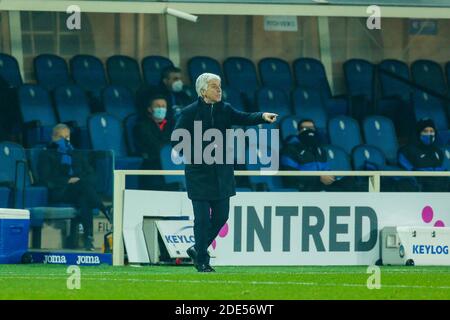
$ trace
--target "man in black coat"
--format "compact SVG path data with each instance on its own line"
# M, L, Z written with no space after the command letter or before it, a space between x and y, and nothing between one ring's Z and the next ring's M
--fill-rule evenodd
M183 155L186 160L185 173L188 196L192 201L194 214L194 229L195 245L188 249L187 253L192 259L199 272L211 272L215 270L210 266L209 256L207 250L228 218L229 210L229 198L235 195L235 185L233 163L216 163L206 164L203 158L203 151L207 145L202 138L205 131L209 129L218 129L223 137L223 146L216 145L215 152L219 153L218 148L222 148L222 154L226 154L226 130L235 125L256 125L262 123L272 123L276 121L277 114L259 112L251 113L241 112L232 108L230 104L221 101L222 95L220 77L214 74L204 73L196 79L196 90L199 97L197 101L185 108L177 122L172 139L173 143L178 133L189 132L192 153ZM199 132L194 132L195 122L201 125L201 136L195 136ZM195 139L201 145L201 149L194 150L196 146ZM202 158L199 164L197 161L198 157Z
M42 152L39 161L39 181L48 188L50 201L54 203L70 203L75 205L79 209L79 213L84 232L84 245L86 250L90 251L94 251L93 240L93 209L100 209L111 222L111 214L110 209L104 206L95 188L96 182L94 171L87 161L86 156L83 152L75 150L70 143L70 130L68 126L64 124L59 124L54 127L52 137L52 141L48 146L47 150Z
M422 119L417 122L415 134L410 143L399 150L398 159L400 166L409 171L446 171L443 166L444 158L444 153L436 144L436 129L433 120L429 119ZM417 181L419 184L420 191L427 192L445 192L449 190L449 185L450 185L448 177L417 177ZM413 188L405 184L404 188L408 191ZM412 180L404 180L408 182Z

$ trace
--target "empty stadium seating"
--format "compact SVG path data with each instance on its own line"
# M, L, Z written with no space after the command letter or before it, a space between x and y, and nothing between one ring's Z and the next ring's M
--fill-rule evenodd
M115 55L108 58L106 62L107 72L109 80L111 84L116 85L124 86L135 92L140 88L142 84L142 80L140 72L139 65L135 59L127 56L121 55Z
M264 86L276 88L283 90L287 95L293 87L294 83L291 71L288 62L283 60L279 58L270 57L259 60L258 67L262 84Z
M292 113L289 98L284 91L276 88L268 87L261 87L256 94L256 102L259 111L269 111L279 114L280 117L288 116Z
M37 56L34 60L34 66L35 74L38 84L47 90L51 91L52 90L59 86L66 85L70 84L72 82L69 73L68 67L66 61L62 58L56 55L50 54L44 54Z
M328 124L328 131L330 139L330 143L335 146L342 148L349 156L352 152L353 148L361 144L362 140L360 132L360 128L358 122L354 119L350 117L344 116L339 116L330 120Z
M107 84L105 72L103 64L98 58L90 55L75 55L70 61L70 68L73 80L80 87L84 90L93 94L94 96L99 97L102 90Z
M166 145L162 147L160 153L161 165L163 170L184 170L183 158L178 155L171 145ZM179 184L181 190L186 190L186 183L184 175L175 175L171 176L169 175L164 176L165 182L167 184L175 183ZM172 158L180 162L176 164L172 159Z
M200 74L208 72L209 73L213 73L219 75L223 79L223 77L220 64L218 61L210 57L202 56L196 56L189 59L188 64L188 72L191 83L194 85L197 78ZM226 82L222 79L222 85Z
M103 105L105 112L115 116L122 121L129 115L136 112L136 107L134 101L133 95L126 87L110 85L103 91L102 96Z
M17 61L13 56L4 53L0 53L0 81L3 81L8 87L15 88L19 87L22 83L22 79Z
M169 59L165 57L153 55L154 56L149 56L145 57L142 61L142 66L143 78L146 84L151 86L155 86L159 85L163 70L169 66L173 66L173 62Z
M243 94L248 103L254 105L255 93L259 86L256 69L255 66L251 60L241 57L228 57L223 63L224 72L225 76L228 86L233 88Z
M382 151L387 160L391 164L395 164L397 160L398 142L393 122L388 118L381 116L371 116L364 119L363 126L364 138L367 144L377 147Z
M428 60L417 60L412 63L411 68L412 80L413 78L414 82L426 88L434 91L444 96L447 92L447 87L445 83L445 79L443 71L440 65L434 61Z
M57 124L57 118L53 109L50 97L47 91L38 85L30 85L26 84L18 88L18 97L19 109L23 125L23 131L25 144L29 147L39 144L47 144L50 140L52 127Z
M54 95L55 107L59 121L68 124L72 129L72 134L75 146L82 149L86 149L90 148L89 139L87 129L87 120L91 112L87 99L82 89L75 85L58 86L54 91Z
M88 120L88 127L90 139L93 150L108 151L112 151L114 156L114 169L140 169L142 162L142 158L138 157L129 157L127 154L124 131L121 121L112 115L105 113L98 113L100 114L91 115ZM112 172L108 170L101 173L106 181L108 182L108 189L112 191ZM128 188L138 188L138 176L132 176L127 183Z

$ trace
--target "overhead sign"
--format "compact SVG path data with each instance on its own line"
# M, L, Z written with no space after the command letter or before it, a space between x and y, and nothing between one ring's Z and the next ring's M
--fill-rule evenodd
M297 18L296 16L265 16L264 19L264 30L267 31L281 31L294 32L298 31L298 27Z

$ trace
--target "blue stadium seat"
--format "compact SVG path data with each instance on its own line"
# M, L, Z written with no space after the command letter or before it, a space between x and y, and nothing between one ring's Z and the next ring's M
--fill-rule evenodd
M97 150L107 151L111 150L114 154L115 169L130 170L135 170L140 169L143 161L141 157L128 157L126 148L124 130L121 121L112 115L104 113L98 113L90 116L88 120L88 129L91 141L92 149ZM130 183L127 183L127 188L138 188L138 176L128 177ZM106 180L110 182L112 187L112 172L106 171L101 173Z
M450 145L446 145L448 146L443 147L444 157L444 162L443 167L444 167L446 171L450 171Z
M282 90L276 88L262 87L257 91L256 96L256 102L259 111L266 112L273 112L279 114L280 118L292 114L289 98Z
M331 91L326 75L325 69L321 61L313 58L298 58L293 63L293 67L296 86L299 87L311 90L316 90L320 92L323 97L332 97Z
M12 201L11 197L11 189L7 187L1 186L0 187L0 208L10 208L11 206Z
M115 55L108 58L106 62L108 78L109 78L111 84L116 85L124 86L130 89L134 93L140 88L142 84L139 66L136 60L130 57L122 55Z
M332 145L328 145L323 148L326 150L327 156L327 160L330 166L330 170L335 171L351 171L352 169L351 164L350 157L345 151L345 150L337 146Z
M176 151L171 148L173 147L169 144L164 146L163 146L160 152L161 165L163 170L184 170L184 163L177 164L172 161L172 156L180 161L184 160L178 155ZM166 184L173 183L178 183L182 190L186 190L186 184L184 175L165 175L164 178Z
M42 186L33 186L30 178L28 164L24 148L16 143L10 142L2 142L0 145L0 166L3 170L0 170L0 181L11 185L13 193L14 200L12 204L13 208L29 208L33 207L46 206L48 202L48 189Z
M72 82L70 77L68 67L66 61L62 58L56 55L50 54L42 54L35 57L34 62L34 68L36 77L38 84L44 88L49 91L54 90L56 87L69 84Z
M105 88L102 95L103 99L103 104L105 112L115 116L122 121L129 115L136 112L136 108L133 97L132 93L125 87L112 85Z
M245 95L245 97L250 104L254 104L255 93L259 86L256 69L252 61L246 58L240 57L229 57L223 62L224 73L229 87L231 87Z
M242 111L247 111L247 109L244 105L244 102L239 92L240 91L238 91L231 87L223 87L222 90L222 100L231 104L233 108Z
M266 58L259 60L258 67L262 84L264 86L277 88L284 91L288 95L294 84L291 72L290 67L287 61L277 58L270 57L272 58Z
M147 85L152 86L158 86L160 83L163 70L169 66L173 66L173 62L169 59L165 57L156 55L155 55L145 57L142 61L142 65L143 77Z
M222 85L224 85L225 79L223 79L220 63L216 60L210 57L202 56L196 56L188 59L188 72L190 79L192 85L195 86L195 83L198 76L203 73L212 73L220 76L222 80Z
M134 156L138 154L138 149L135 142L134 135L134 128L136 125L139 117L137 113L133 113L125 118L124 122L124 126L125 134L126 144L128 148L128 153L130 156Z
M197 100L198 98L198 96L194 87L185 85L183 88L183 92L189 97L191 103Z
M295 138L298 134L297 124L300 119L296 116L291 115L286 117L280 121L280 139L283 143L287 143L287 142L290 138L295 136Z
M353 169L359 171L370 170L375 171L380 170L384 170L386 166L386 159L382 151L378 148L374 146L368 145L361 145L354 148L352 153Z
M348 94L351 96L362 96L366 97L369 101L373 101L373 89L374 69L373 64L365 60L361 59L351 59L346 61L343 65Z
M396 164L397 160L398 142L393 122L388 118L381 116L371 116L364 119L363 124L364 139L368 145L374 146L381 150L389 163L392 164Z
M328 132L331 144L335 146L341 147L347 154L351 154L354 147L359 146L362 142L359 125L356 120L350 117L344 116L339 116L329 120L328 126Z
M330 86L327 79L325 69L321 61L313 58L299 58L294 61L293 66L296 86L302 88L319 92L324 102L325 108L329 116L332 117L346 114L348 110L348 105L347 98L342 96L338 97L333 97Z
M70 67L73 79L77 85L87 92L92 93L92 95L96 97L100 97L101 92L105 86L106 88L107 82L105 72L103 64L100 59L94 56L88 55L75 55L70 61Z
M415 83L441 94L446 96L447 90L447 85L446 85L443 71L440 65L434 61L428 60L417 60L412 63L411 68L412 79L413 79Z
M362 59L350 59L345 62L343 66L346 85L347 87L347 92L350 102L350 115L359 121L360 121L372 111L374 107L374 67L372 63Z
M90 147L87 126L87 120L91 113L87 98L83 90L79 87L75 85L67 85L65 86L61 86L55 89L54 92L55 107L58 115L59 121L67 124L73 129L74 145L77 147L83 149L89 149Z
M395 97L409 103L411 96L412 92L412 88L406 84L394 78L388 74L381 72L380 71L379 75L381 90L381 96L386 98L389 97ZM401 61L392 59L387 59L382 61L379 65L379 69L392 73L399 77L403 78L408 81L410 81L409 69L407 64Z
M253 190L258 191L279 191L283 190L283 185L281 179L282 178L278 176L260 175L255 176L249 176L248 178ZM246 170L251 171L263 171L262 168L268 168L268 165L261 163L261 156L259 148L255 148L251 146L246 150L246 157L245 166ZM272 158L279 156L274 153L278 153L278 150L271 148L267 150L267 151ZM249 155L254 152L254 159Z
M437 142L442 145L450 144L450 133L448 129L448 125L446 115L444 109L443 104L440 99L434 96L428 94L424 92L418 90L413 93L413 108L416 121L418 121L421 119L429 118L433 120L435 124L437 131Z
M24 137L26 145L29 147L39 144L47 144L50 140L53 126L58 122L47 91L38 85L27 85L29 84L19 87L18 92L19 107L24 128Z
M0 53L0 76L1 80L5 82L10 88L16 88L22 85L22 79L19 68L17 60L12 56L8 55L9 54Z
M318 90L302 88L298 88L293 91L293 103L296 116L300 119L310 119L314 121L317 131L322 137L326 137L327 129L327 115L320 92Z

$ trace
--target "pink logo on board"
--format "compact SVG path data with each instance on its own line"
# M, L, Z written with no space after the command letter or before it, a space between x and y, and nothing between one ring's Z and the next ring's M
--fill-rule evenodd
M430 206L425 206L422 210L422 219L425 223L430 224L428 223L433 223L434 212L432 207ZM434 222L433 226L436 227L445 227L445 225L443 221L442 220L438 220Z
M229 231L228 224L227 222L221 229L218 234L219 237L222 238L226 237L227 236ZM217 244L216 240L213 240L212 245L213 249L215 249L217 245Z

